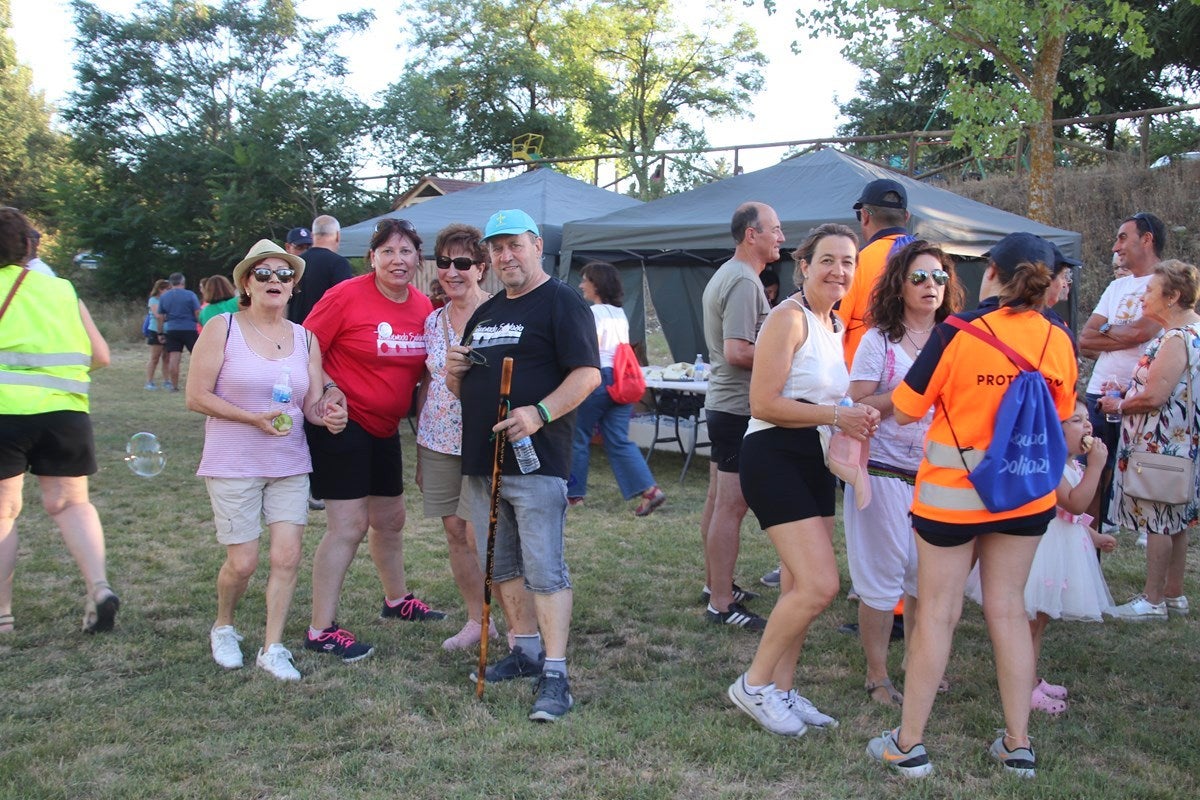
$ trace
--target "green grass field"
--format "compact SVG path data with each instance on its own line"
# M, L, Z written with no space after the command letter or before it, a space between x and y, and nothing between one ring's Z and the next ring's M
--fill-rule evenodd
M528 684L491 686L480 703L466 678L476 655L444 653L439 645L465 618L450 575L440 522L423 519L415 486L409 496L406 548L410 586L451 617L442 623L411 624L378 620L381 588L364 548L350 570L338 620L378 648L375 656L354 666L306 652L300 645L309 614L311 553L325 530L322 512L311 514L306 554L286 636L304 680L282 685L251 665L262 636L265 558L239 611L248 667L228 673L211 662L207 634L215 612L215 576L224 554L215 542L204 485L194 474L202 444L202 419L184 408L183 396L143 391L145 347L119 344L111 367L95 375L93 416L101 465L91 487L107 533L111 582L124 601L115 632L94 638L79 633L83 585L41 503L35 481L27 481L14 605L18 630L0 639L0 798L874 798L878 797L1191 798L1200 794L1200 740L1196 703L1200 646L1197 618L1154 625L1051 624L1042 654L1044 674L1071 689L1071 711L1057 720L1035 713L1032 726L1040 773L1033 783L1006 778L984 752L1002 723L990 652L979 609L968 603L949 668L952 690L937 702L926 742L937 769L925 782L901 783L864 756L866 740L898 722L898 713L868 703L863 690L863 659L856 640L835 630L854 616L854 606L839 598L812 627L797 686L819 706L842 720L840 729L789 740L770 736L729 704L724 689L749 662L757 636L708 626L698 602L703 578L698 523L707 478L703 463L678 484L681 456L657 452L650 463L670 497L666 507L642 520L619 497L601 450L595 450L588 504L569 513L568 557L576 587L570 655L575 708L559 725L537 725L524 719L532 698ZM153 479L137 478L122 461L128 436L143 429L161 437L169 458L165 472ZM1140 588L1145 558L1125 534L1104 569L1120 602ZM750 518L744 525L738 581L749 587L776 562L772 548ZM413 436L404 426L405 465L411 487ZM766 590L752 608L767 614L775 592ZM1200 599L1194 561L1188 576L1193 599ZM892 675L899 679L900 647L892 651Z

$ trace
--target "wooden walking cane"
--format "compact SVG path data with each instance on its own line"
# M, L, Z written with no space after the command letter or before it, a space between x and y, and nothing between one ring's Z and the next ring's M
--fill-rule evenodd
M477 672L476 693L477 698L483 698L489 639L490 613L495 540L498 522L498 508L504 450L506 436L502 430L495 435L490 504L489 522L486 549L483 604L482 608L479 659ZM513 362L512 357L504 357L502 364L498 413L498 422L505 420L508 414Z

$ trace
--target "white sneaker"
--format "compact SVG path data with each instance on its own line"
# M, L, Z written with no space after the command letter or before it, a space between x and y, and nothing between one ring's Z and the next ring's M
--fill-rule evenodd
M1118 619L1132 621L1165 620L1168 618L1167 605L1165 601L1158 604L1154 604L1148 601L1144 594L1139 594L1126 603L1117 606L1110 611L1111 615Z
M1144 549L1147 547L1147 532L1141 532L1138 536L1136 543L1137 546Z
M269 646L265 652L260 647L256 660L257 666L270 674L277 679L285 681L297 681L301 679L301 674L294 666L292 662L292 654L282 644L277 642Z
M1181 595L1177 597L1165 597L1164 601L1166 605L1169 616L1187 616L1190 610L1187 596Z
M770 732L785 736L798 737L807 732L807 726L783 702L780 694L771 683L756 694L747 691L745 685L745 673L728 688L727 693L732 702Z
M212 628L210 632L210 641L213 659L222 667L226 669L240 669L243 665L243 656L239 644L243 638L231 624Z
M799 719L808 726L820 729L830 729L837 728L839 724L838 720L820 711L808 699L801 695L793 688L786 692L778 692L784 705Z

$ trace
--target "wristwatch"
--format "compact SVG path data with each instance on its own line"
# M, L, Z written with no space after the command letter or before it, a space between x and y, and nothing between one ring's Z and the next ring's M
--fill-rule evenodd
M1110 331L1114 324L1110 322L1105 322L1099 327L1098 332L1102 335L1108 335Z
M538 414L544 424L549 424L551 421L551 416L543 403L540 402L534 405Z

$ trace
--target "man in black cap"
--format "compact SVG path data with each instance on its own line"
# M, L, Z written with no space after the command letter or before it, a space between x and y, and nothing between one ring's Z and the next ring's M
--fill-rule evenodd
M312 236L309 228L303 227L299 227L290 229L287 235L284 248L290 254L301 256L312 246L313 242Z
M864 319L869 305L870 295L879 277L883 273L888 257L899 238L908 236L907 225L909 219L906 190L898 181L890 179L878 179L867 183L853 208L860 223L865 244L858 254L858 263L848 291L841 301L837 312L846 328L843 338L844 358L848 368L851 364L859 343L867 329Z

